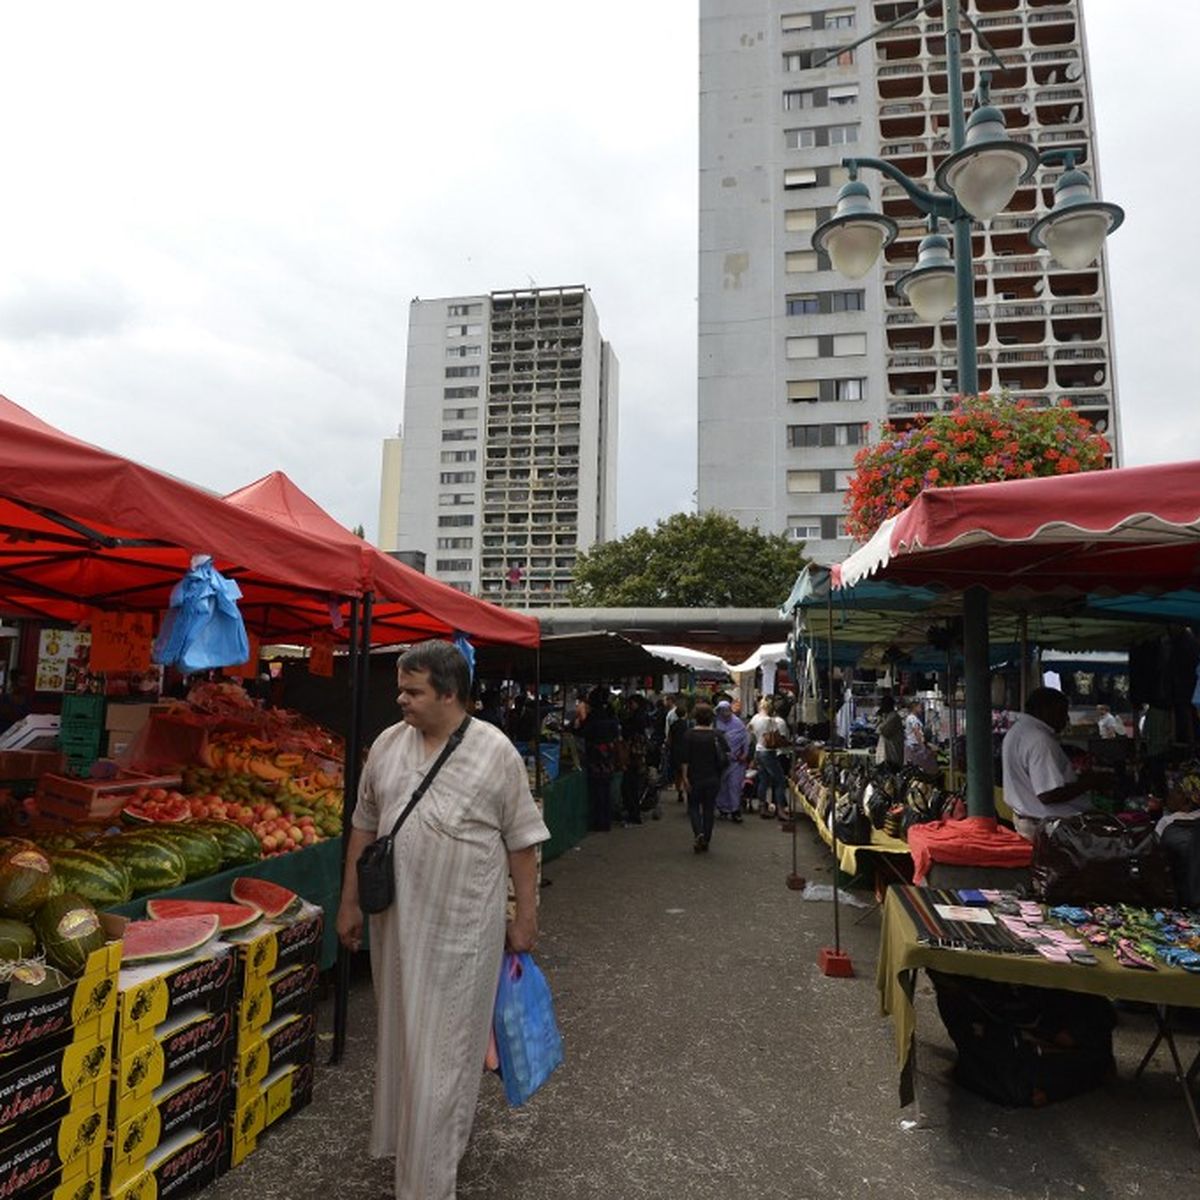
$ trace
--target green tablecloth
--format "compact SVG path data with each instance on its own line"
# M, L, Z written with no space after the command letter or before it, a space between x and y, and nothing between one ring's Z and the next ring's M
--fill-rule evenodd
M976 978L1098 995L1115 1000L1131 1000L1171 1006L1200 1007L1200 976L1160 964L1154 972L1121 967L1108 950L1096 949L1097 966L1052 962L1036 955L1002 954L927 946L918 942L915 926L890 887L884 900L876 983L882 1012L893 1019L900 1079L900 1103L907 1106L914 1099L913 1066L916 1019L913 998L916 971L922 967Z
M325 913L321 966L325 970L335 963L337 952L337 940L334 925L340 896L342 844L341 837L327 840L306 848L242 867L233 868L170 890L139 898L111 911L132 919L144 917L146 900L152 897L229 901L232 881L240 875L269 880L293 890L307 901L321 907Z
M556 779L543 785L540 795L543 802L543 816L551 835L550 840L543 845L543 862L549 862L582 841L588 830L588 800L586 774L579 769L561 775Z

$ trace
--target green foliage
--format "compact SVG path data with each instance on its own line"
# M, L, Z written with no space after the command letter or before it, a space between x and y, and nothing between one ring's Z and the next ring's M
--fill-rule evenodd
M698 514L680 513L659 521L653 531L642 526L621 539L596 545L578 560L568 600L578 607L775 607L783 602L805 561L802 545L790 542L784 535L770 535L740 526L733 517L714 511Z

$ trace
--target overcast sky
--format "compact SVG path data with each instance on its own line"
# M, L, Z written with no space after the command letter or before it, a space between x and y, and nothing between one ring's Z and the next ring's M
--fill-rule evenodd
M0 391L66 431L222 492L281 468L344 523L376 531L381 442L400 422L409 299L525 286L587 284L621 363L619 518L621 532L692 505L695 477L698 16L695 0L610 0L604 5L518 0L513 3L159 3L12 5L4 14L5 68L0 77ZM1085 0L1105 196L1127 207L1126 226L1112 239L1110 260L1126 463L1200 457L1195 375L1200 267L1197 203L1197 153L1189 141L1195 100L1188 81L1200 35L1200 4L1187 0L1144 2Z

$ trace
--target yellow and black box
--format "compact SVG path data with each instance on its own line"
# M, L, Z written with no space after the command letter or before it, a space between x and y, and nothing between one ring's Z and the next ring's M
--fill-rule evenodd
M225 1170L228 1163L229 1128L225 1122L205 1131L187 1129L164 1142L149 1155L142 1170L118 1188L111 1188L108 1194L109 1200L175 1200L210 1183Z
M236 946L243 962L243 992L254 979L262 979L290 966L320 962L323 934L323 911L320 907L305 904L296 916L265 924L257 923L245 930L225 934L225 940Z
M152 1093L166 1081L187 1070L216 1071L228 1065L234 1054L236 1046L234 1010L230 1008L223 1012L191 1011L179 1014L161 1026L124 1040L120 1057L117 1061L114 1093L115 1121L118 1125L144 1105Z
M69 1181L77 1178L82 1182L100 1175L103 1162L106 1124L105 1108L94 1111L78 1113L44 1127L18 1140L4 1139L0 1153L0 1195L7 1200L41 1197Z
M229 1167L236 1167L256 1149L259 1136L264 1130L278 1121L308 1105L312 1100L315 1064L311 1061L289 1065L273 1072L262 1081L262 1086L235 1110L231 1139L229 1145Z
M284 1066L311 1061L315 1054L316 1036L316 1016L313 1011L288 1014L268 1025L245 1045L239 1047L236 1078L237 1100L239 1108L255 1091L260 1091L263 1080L270 1074Z
M308 1011L315 1007L320 970L318 962L290 966L267 977L250 976L246 981L239 1003L238 1031L239 1045L244 1048L258 1031L273 1020L292 1012Z

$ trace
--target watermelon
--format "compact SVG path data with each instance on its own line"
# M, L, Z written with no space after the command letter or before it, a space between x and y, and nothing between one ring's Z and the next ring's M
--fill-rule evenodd
M251 830L235 822L217 819L211 819L191 823L188 830L198 830L215 837L221 847L223 868L245 865L261 860L261 846L257 838Z
M122 963L126 964L182 957L204 946L217 935L221 920L216 914L208 913L203 915L181 916L165 919L138 921L127 924L123 937Z
M150 898L146 904L146 915L154 920L201 915L216 915L219 920L219 932L224 933L243 928L260 919L262 915L258 909L249 905L212 901L165 898L159 899Z
M32 957L37 950L37 940L33 929L23 922L0 918L0 962L15 962Z
M89 955L105 945L106 937L94 908L78 896L66 893L48 900L36 914L35 927L49 963L71 977L78 977L85 970Z
M300 897L294 892L275 883L262 879L242 875L232 881L231 894L234 901L257 908L266 918L273 919L299 908L302 902Z
M159 825L137 829L125 835L126 840L164 845L180 854L184 860L187 882L216 873L221 867L222 853L220 844L213 835L187 827Z
M63 850L51 856L52 868L64 891L72 892L102 909L127 902L132 896L133 890L129 872L125 865L93 850Z
M62 831L53 831L38 834L36 840L37 846L45 852L52 854L64 850L76 848L80 844L80 840L75 834Z
M52 878L50 860L32 844L17 841L0 853L0 917L23 919L30 917L50 898Z
M180 886L187 877L186 862L180 852L162 843L127 836L107 839L97 845L97 851L112 861L123 865L128 872L134 895L166 890Z

